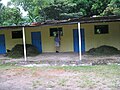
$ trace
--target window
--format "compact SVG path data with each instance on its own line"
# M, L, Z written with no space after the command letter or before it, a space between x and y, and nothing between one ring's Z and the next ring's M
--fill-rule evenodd
M94 33L97 34L107 34L108 32L108 25L95 25L94 29Z
M12 39L15 39L22 38L22 31L12 31Z
M63 36L63 32L62 28L50 28L50 36L56 36L58 34L61 36Z

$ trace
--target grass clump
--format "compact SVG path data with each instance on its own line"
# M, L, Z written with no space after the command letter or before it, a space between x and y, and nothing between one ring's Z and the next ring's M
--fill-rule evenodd
M18 67L14 65L17 63L6 63L4 64L0 64L0 70L4 70L9 69L16 68Z

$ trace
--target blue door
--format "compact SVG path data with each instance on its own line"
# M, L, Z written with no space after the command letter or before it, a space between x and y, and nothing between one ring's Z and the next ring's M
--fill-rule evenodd
M73 30L73 34L74 46L74 52L79 52L79 37L78 30L76 29ZM79 30L81 31L81 48L82 54L85 53L85 40L84 29Z
M0 35L0 54L5 54L6 53L5 40L5 36L4 35Z
M32 45L33 45L37 48L40 53L42 53L42 49L41 36L41 32L33 32L31 33L32 41Z

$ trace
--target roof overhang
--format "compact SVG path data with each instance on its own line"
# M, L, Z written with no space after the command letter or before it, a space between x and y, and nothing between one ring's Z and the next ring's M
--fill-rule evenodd
M84 24L85 23L95 23L108 22L120 22L120 16L106 16L102 17L85 17L77 19L74 19L69 22L79 22Z
M25 27L33 27L48 26L54 26L58 25L56 26L61 25L66 25L77 24L79 22L82 24L92 23L96 23L111 22L120 22L120 16L107 16L105 17L85 17L73 19L66 20L62 20L56 21L57 20L53 21L45 22L39 25L34 25L30 26L32 25L28 26L0 26L0 30L3 30L8 29L6 30L11 29L15 29Z

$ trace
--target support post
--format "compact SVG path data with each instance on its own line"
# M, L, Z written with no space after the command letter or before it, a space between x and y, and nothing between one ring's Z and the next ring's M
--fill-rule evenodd
M78 22L78 32L79 36L78 34L79 38L79 59L81 62L82 58L81 55L82 57L81 53L82 55L81 50L81 36L80 25L81 27L80 22Z
M24 52L24 60L27 61L26 54L26 47L25 34L25 28L23 26L22 30L23 34L23 40Z

